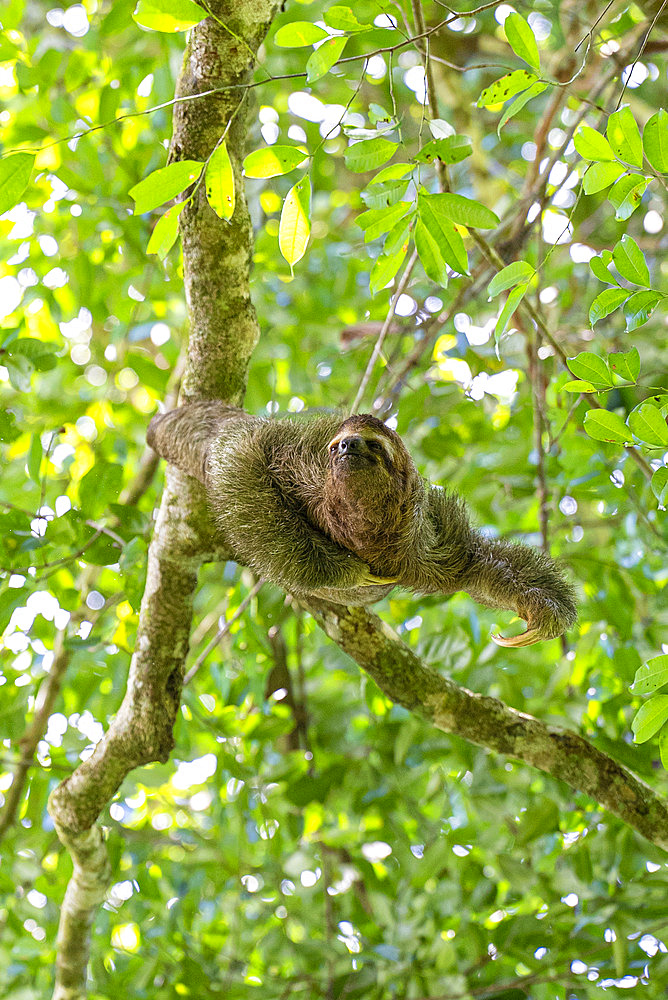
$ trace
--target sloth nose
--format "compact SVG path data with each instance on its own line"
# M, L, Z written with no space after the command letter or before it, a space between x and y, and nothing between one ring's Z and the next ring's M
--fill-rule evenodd
M341 439L338 444L338 450L339 454L361 454L366 451L366 443L364 439L361 435L351 435Z

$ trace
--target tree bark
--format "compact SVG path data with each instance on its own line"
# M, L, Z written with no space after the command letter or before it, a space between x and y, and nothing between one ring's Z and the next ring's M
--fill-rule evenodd
M126 694L117 715L91 757L53 791L48 805L58 834L73 858L74 869L61 910L54 1000L84 1000L92 924L109 884L110 870L100 828L93 824L132 768L153 760L166 761L173 746L172 731L180 700L198 569L213 553L209 518L200 484L169 467L155 533L149 550L147 580ZM277 4L269 0L213 0L209 8L213 14L191 30L176 95L184 97L214 90L218 92L176 106L170 159L207 159L232 120L226 139L237 182L236 210L229 224L214 215L201 188L180 216L186 292L190 316L190 344L181 393L187 398L218 398L235 405L242 401L250 356L260 334L248 291L253 235L240 177L246 130L246 87L254 66L257 49L271 23Z

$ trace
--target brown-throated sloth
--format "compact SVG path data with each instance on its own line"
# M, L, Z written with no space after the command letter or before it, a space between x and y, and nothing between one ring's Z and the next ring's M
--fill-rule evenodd
M500 645L522 646L557 636L577 620L573 591L554 561L528 546L488 539L470 525L465 507L457 495L423 482L400 437L372 415L354 415L342 421L336 416L263 419L213 401L190 403L152 419L147 441L160 455L203 483L220 535L238 560L294 595L311 595L346 605L368 604L381 599L397 584L413 592L451 594L462 589L484 605L512 610L527 622L527 631L513 638L493 637Z

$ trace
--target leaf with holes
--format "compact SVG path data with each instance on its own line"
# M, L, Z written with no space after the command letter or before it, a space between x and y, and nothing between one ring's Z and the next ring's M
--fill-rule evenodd
M447 165L453 165L462 161L472 154L471 138L465 135L453 135L446 138L433 140L425 144L415 156L415 161L430 163L439 160Z
M536 75L525 70L516 70L503 76L487 87L480 93L477 102L477 107L488 107L503 103L533 85L538 79Z
M233 170L226 143L221 141L210 157L206 170L205 179L207 198L212 208L221 219L230 220L234 212L235 200L235 191Z
M650 659L637 670L635 676L631 689L634 694L651 694L668 682L668 655L664 654Z
M608 199L615 209L615 220L624 221L630 217L640 204L649 179L637 173L633 173L622 177L616 182L608 194Z

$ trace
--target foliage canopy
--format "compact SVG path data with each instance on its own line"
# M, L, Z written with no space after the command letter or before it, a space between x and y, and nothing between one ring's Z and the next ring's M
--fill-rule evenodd
M453 16L439 3L333 5L303 0L278 14L258 58L244 171L256 236L252 293L263 333L250 370L245 407L257 413L351 406L363 384L362 405L393 421L426 477L461 492L486 530L547 546L566 563L580 590L580 624L569 640L508 652L489 642L499 617L461 594L448 601L393 593L379 611L421 657L465 686L581 732L665 794L668 759L666 502L668 498L668 410L665 243L668 130L664 7L621 3L605 9L554 0L527 5L488 4ZM555 779L437 732L388 700L282 593L264 585L216 643L219 620L232 618L255 583L247 572L230 563L205 567L196 596L191 661L207 660L186 689L172 762L140 768L127 778L105 815L114 886L96 924L90 996L174 997L407 997L589 998L638 983L648 998L666 995L666 854ZM87 755L121 700L135 639L159 476L142 481L145 431L188 339L177 218L199 184L219 218L231 219L238 194L224 134L208 161L166 162L174 88L186 31L207 14L191 0L138 0L76 4L63 10L35 0L5 0L1 17L0 304L2 478L0 804L7 796L54 658L67 667L19 804L0 848L0 987L7 1000L44 998L51 984L58 912L71 867L46 811L47 793ZM364 372L381 330L384 337L367 383Z

